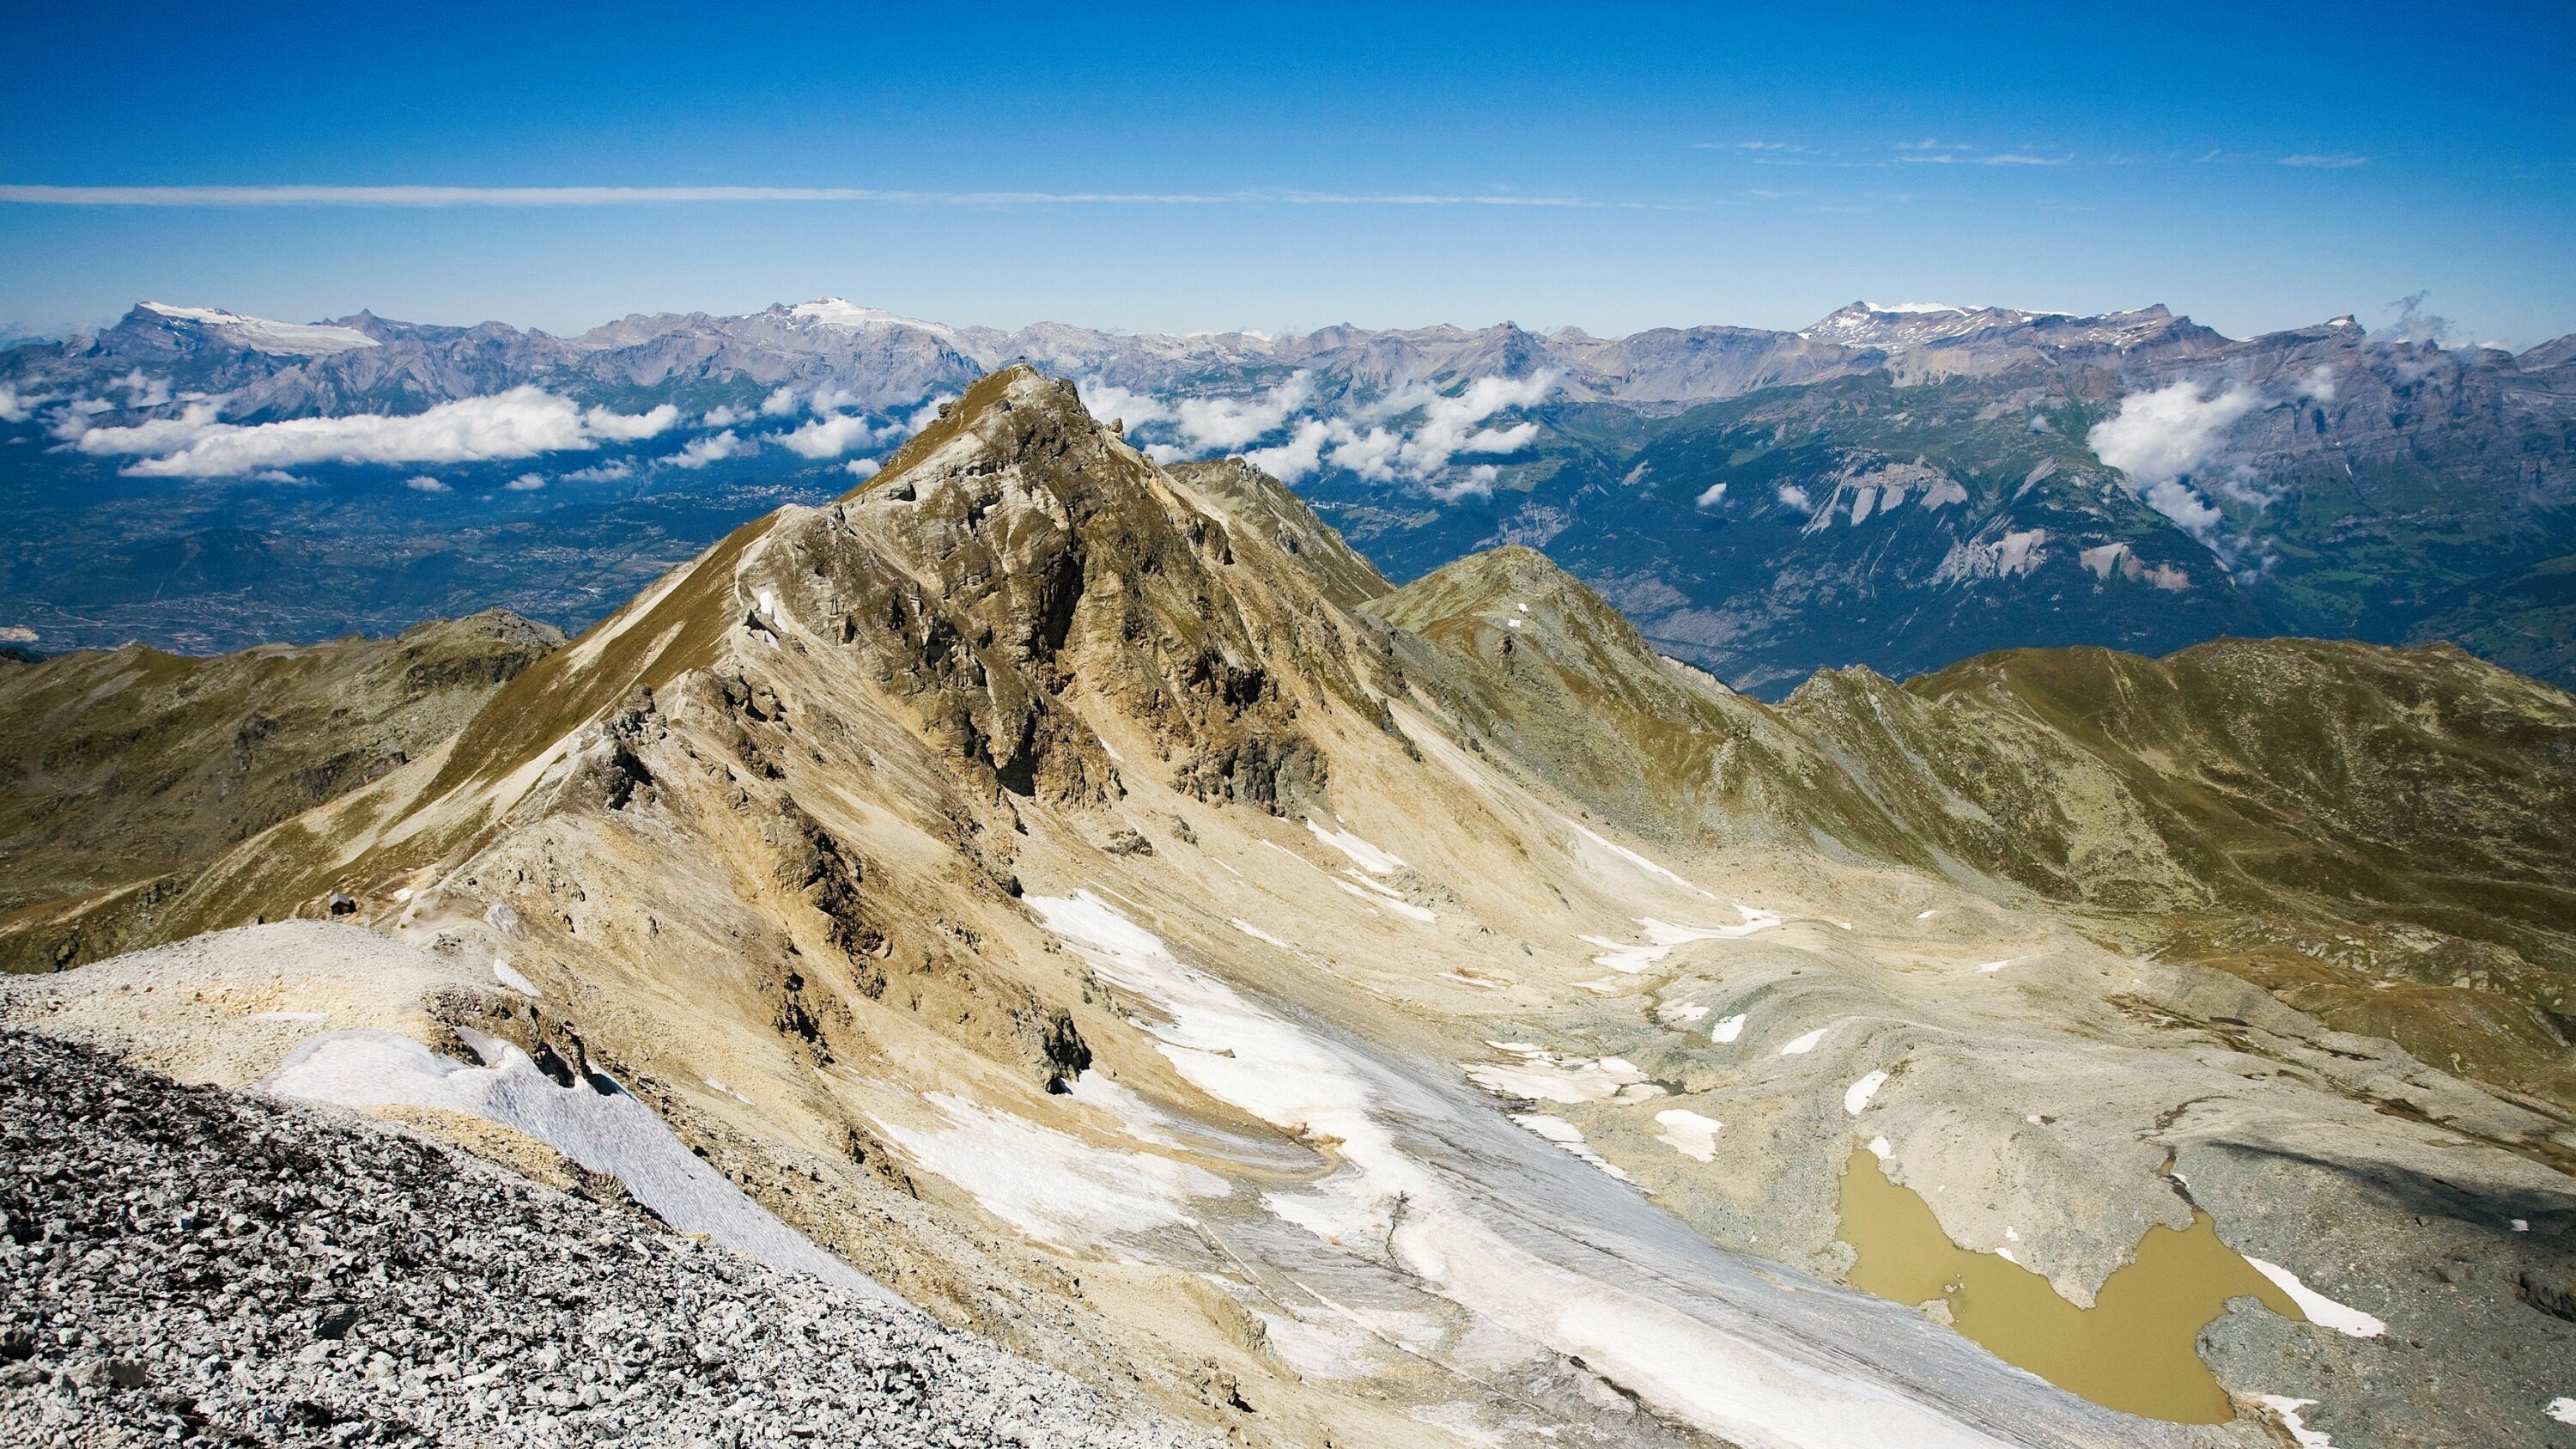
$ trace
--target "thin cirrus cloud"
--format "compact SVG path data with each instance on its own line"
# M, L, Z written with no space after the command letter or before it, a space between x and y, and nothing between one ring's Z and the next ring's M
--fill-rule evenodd
M562 207L770 202L798 203L827 202L952 206L1084 205L1095 204L1198 206L1261 205L1670 209L1661 204L1551 195L1434 193L1348 193L1264 190L1213 192L1149 192L939 191L833 187L702 186L560 186L526 187L452 186L223 185L109 186L0 185L0 203L102 207Z
M1908 164L1957 164L1991 166L2055 166L2068 164L2073 160L2072 156L2051 157L2019 152L1984 154L1966 154L1955 150L1929 153L1918 152L1901 156L1899 160Z
M2361 155L2341 154L2298 153L2280 157L2277 164L2289 167L2316 169L2349 169L2367 165L2371 158Z

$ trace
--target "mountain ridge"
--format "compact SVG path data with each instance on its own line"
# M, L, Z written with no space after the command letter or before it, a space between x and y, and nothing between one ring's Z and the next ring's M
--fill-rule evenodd
M1122 1383L1199 1429L1253 1443L1450 1443L1453 1431L1645 1444L1913 1442L2246 1447L2274 1433L2269 1396L2334 1384L2312 1421L2352 1440L2529 1440L2568 1330L2516 1292L2576 1223L2564 1102L2508 1055L2441 1064L2287 1004L2270 989L2109 930L2164 903L2037 886L2137 878L2131 858L2195 886L2194 857L2155 830L2153 794L2037 722L1850 670L1775 708L1658 657L1592 590L1531 550L1506 550L1385 594L1322 516L1235 463L1167 469L1086 412L1073 386L1018 367L981 379L853 490L765 513L517 674L435 749L208 858L124 935L181 947L0 981L0 1016L202 1081L332 1083L316 1056L512 1074L549 1111L646 1110L759 1208L919 1307L1093 1382ZM2246 1298L2166 1342L2202 1384L2151 1419L2116 1413L2003 1364L1941 1317L1849 1291L1843 1173L1873 1146L1954 1247L2010 1255L2032 1290L2097 1313L2148 1229L2214 1223L2224 1250L2278 1266L2313 1295L2297 1317ZM2393 749L2458 794L2396 846L2435 873L2499 791L2531 795L2500 861L2529 860L2566 821L2539 790L2436 749L2536 720L2515 757L2547 777L2576 703L2453 657L2368 651L2362 661L2476 706ZM2563 967L2440 986L2326 955L2316 977L2360 997L2516 1012ZM2186 692L2187 718L2242 725L2264 696ZM2245 798L2308 810L2337 803L2256 775ZM411 1124L495 1141L487 1125L414 1114ZM366 927L369 954L297 933ZM2275 894L2227 918L2320 904Z
M1714 326L1603 337L1512 326L1137 336L1042 323L1015 332L927 323L828 298L747 315L636 314L574 337L389 323L364 313L324 326L376 343L303 358L227 343L249 322L141 309L96 339L0 354L0 416L18 417L12 508L40 548L0 594L44 647L174 635L148 604L176 551L195 589L245 592L216 616L371 607L366 628L500 600L578 628L641 580L778 500L821 501L885 458L933 404L1017 359L1072 378L1160 462L1239 455L1298 490L1394 582L1507 541L1545 548L1603 591L1667 651L1768 698L1822 665L1861 663L1904 677L2009 645L2099 644L2157 654L2230 633L2458 641L2566 683L2550 564L2574 551L2576 378L2559 343L2521 353L2443 346L2425 318L2371 334L2347 318L2250 339L2228 339L2160 305L2090 319L2005 308L1840 308L1803 334ZM513 574L492 540L565 534L575 573ZM190 500L185 534L155 536L128 503L160 489ZM264 515L330 531L359 547L307 552L300 533L244 527ZM296 496L283 480L321 481L373 505L354 514ZM457 566L467 552L508 580L490 592ZM104 562L72 539L128 537ZM321 584L323 569L363 573L365 586ZM268 637L234 622L222 643Z

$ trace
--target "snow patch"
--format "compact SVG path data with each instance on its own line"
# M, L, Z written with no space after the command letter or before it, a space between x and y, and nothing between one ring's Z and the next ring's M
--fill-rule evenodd
M1617 1057L1559 1059L1549 1052L1535 1048L1519 1052L1520 1062L1463 1064L1462 1070L1469 1080L1494 1095L1523 1100L1573 1104L1611 1100L1638 1087L1650 1086L1645 1073L1626 1060ZM1646 1095L1660 1095L1663 1089L1657 1088Z
M1739 1013L1722 1019L1711 1029L1710 1038L1712 1042L1720 1044L1730 1043L1738 1039L1747 1021L1747 1015Z
M1561 1354L1574 1355L1650 1404L1720 1437L1804 1449L1869 1441L1903 1443L1914 1449L1991 1448L1997 1441L1871 1380L1801 1360L1770 1345L1540 1257L1478 1220L1448 1179L1412 1158L1380 1114L1364 1072L1333 1047L1173 956L1160 940L1086 890L1069 897L1032 897L1026 902L1039 921L1110 983L1167 1014L1155 1035L1178 1074L1198 1090L1289 1132L1335 1143L1342 1168L1312 1189L1266 1193L1264 1207L1325 1241L1392 1258L1424 1288Z
M496 958L491 967L495 979L508 988L532 999L541 998L541 992L526 976L511 966L506 959Z
M943 325L904 317L880 309L858 305L835 296L793 305L787 309L790 316L802 321L852 330L875 331L910 329L953 340L957 337L953 329Z
M1655 1137L1683 1155L1704 1163L1714 1160L1716 1134L1724 1127L1722 1122L1687 1109L1674 1108L1658 1112L1655 1119L1664 1130Z
M1560 816L1561 820L1589 841L1642 871L1696 894L1714 899L1708 892L1692 884L1664 866L1633 850L1615 843L1578 823Z
M1646 943L1633 946L1591 935L1578 936L1579 941L1604 948L1609 953L1594 958L1594 963L1629 975L1646 971L1680 945L1703 940L1741 938L1780 924L1783 918L1777 913L1736 904L1736 908L1745 919L1738 925L1711 927L1671 924L1649 918L1637 918L1646 935Z
M1095 1070L1087 1069L1070 1080L1067 1093L1074 1101L1096 1108L1117 1121L1123 1133L1137 1140L1158 1146L1177 1147L1184 1145L1164 1128L1170 1120L1150 1099Z
M1390 888L1363 874L1355 867L1346 867L1344 874L1384 905L1400 914L1425 923L1436 921L1436 916L1432 911L1414 904Z
M1407 862L1346 831L1328 831L1309 816L1306 823L1311 832L1323 843L1345 854L1360 868L1372 874L1383 875L1405 868Z
M1633 1181L1627 1173L1601 1156L1588 1142L1578 1128L1561 1118L1545 1114L1520 1114L1513 1117L1514 1122L1615 1179L1624 1183Z
M2268 1394L2254 1396L2257 1400L2275 1413L2295 1443L2303 1449L2331 1449L2332 1441L2326 1433L2306 1428L2299 1410L2316 1405L2316 1400Z
M959 1096L934 1091L925 1098L949 1123L945 1128L914 1128L871 1118L924 1168L966 1190L981 1205L1034 1240L1067 1248L1094 1244L1118 1234L1135 1233L1192 1221L1185 1207L1191 1197L1228 1197L1232 1185L1204 1169L1151 1154L1091 1146L1077 1138Z
M1792 1040L1780 1048L1779 1055L1783 1056L1802 1055L1812 1051L1830 1031L1830 1026L1817 1028Z
M406 1105L439 1108L481 1118L532 1136L592 1171L609 1173L678 1232L698 1232L774 1268L803 1273L892 1302L901 1301L870 1278L823 1251L754 1202L683 1145L654 1111L595 1072L589 1083L559 1088L515 1044L460 1028L459 1035L488 1066L473 1066L439 1055L411 1038L382 1031L348 1031L317 1036L300 1045L260 1087L274 1095L358 1107Z
M2292 1299L2309 1321L2354 1338L2374 1338L2386 1333L2387 1324L2376 1317L2333 1300L2308 1288L2291 1270L2247 1254L2245 1261L2282 1289Z
M1241 933L1292 954L1303 956L1302 950L1289 942L1240 918L1232 918L1229 923Z
M295 324L239 315L218 309L177 306L148 301L141 304L141 309L177 321L193 323L213 330L223 340L254 351L276 355L321 356L381 346L378 340L356 329L324 324Z
M1873 1070L1852 1084L1844 1095L1843 1104L1847 1113L1856 1117L1864 1110L1876 1093L1888 1079L1888 1073L1884 1070Z

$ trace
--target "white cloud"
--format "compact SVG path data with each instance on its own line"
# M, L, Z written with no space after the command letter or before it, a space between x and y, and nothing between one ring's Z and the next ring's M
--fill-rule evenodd
M675 425L679 416L675 406L665 403L639 415L619 414L604 408L591 408L582 415L583 425L600 440L635 441L654 436ZM514 389L513 391L531 391L535 389Z
M88 428L77 434L76 447L89 455L139 455L123 472L139 477L223 477L320 462L365 464L450 463L520 458L551 451L596 449L603 441L632 441L657 434L678 423L678 409L666 403L640 415L622 415L603 408L580 409L572 402L528 385L504 392L439 404L412 416L365 414L240 425L220 423L214 403L189 404L178 418L154 420L123 428Z
M1250 464L1284 483L1296 483L1318 471L1322 462L1322 453L1333 433L1333 426L1320 419L1308 418L1299 422L1286 442L1266 448L1252 450L1243 455Z
M758 443L740 438L733 430L726 431L692 440L678 453L665 460L674 467L691 470L702 469L717 461L757 451Z
M901 424L900 431L890 430L886 435L888 439L917 433L925 429L938 419L945 408L959 399L955 395L942 393L930 397L907 419Z
M148 409L166 405L173 400L171 386L167 379L147 377L138 367L112 384L126 390L129 396L127 406L134 409Z
M1469 468L1464 476L1450 481L1428 484L1428 491L1442 502L1454 502L1466 497L1490 497L1499 475L1499 467L1490 463Z
M504 485L506 491L527 492L543 489L546 485L546 480L540 475L532 472L520 475Z
M1812 512L1813 505L1809 494L1799 485L1781 485L1777 491L1777 498L1784 505L1802 511Z
M721 405L703 414L699 425L708 428L725 428L747 421L752 415L744 410L728 405Z
M1511 427L1483 429L1467 437L1455 451L1465 454L1508 454L1520 451L1534 441L1540 431L1538 423L1526 421Z
M790 386L782 385L766 396L760 405L759 411L762 416L775 417L787 416L795 410L797 403L796 391ZM818 402L818 407L824 405Z
M2178 480L2166 479L2148 485L2141 495L2148 505L2190 533L2207 541L2214 539L2216 531L2223 521L2223 515L2188 485Z
M1122 420L1131 428L1169 419L1173 414L1164 402L1146 394L1096 379L1077 380L1077 389L1085 409L1096 419L1103 421Z
M1401 434L1385 428L1372 428L1363 434L1350 429L1348 424L1336 423L1335 428L1336 444L1328 456L1333 466L1349 470L1368 480L1385 482L1394 480L1393 463L1403 448L1404 440Z
M91 427L85 415L101 410L84 406L86 400L74 399L58 418L52 434L76 445L80 451L93 454L132 454L177 452L224 428L218 420L218 404L208 401L189 404L177 418L150 419L125 428L101 429ZM252 471L248 465L235 471Z
M410 489L426 493L446 493L452 491L451 486L434 477L422 475L405 480L405 486Z
M26 421L31 415L34 407L41 399L26 398L13 387L0 386L0 422L17 423Z
M2144 502L2205 542L2213 539L2221 517L2185 480L2221 455L2229 426L2260 405L2260 396L2246 387L2230 385L2204 398L2199 383L2184 381L2123 398L2118 413L2089 430L2086 442L2104 462L2122 471Z
M2320 169L2349 169L2367 165L2371 158L2362 155L2301 153L2279 157L2278 164L2290 167Z
M306 485L309 480L281 469L261 469L247 475L250 481L289 485Z
M1425 407L1426 419L1405 442L1398 459L1405 472L1424 480L1447 467L1457 454L1506 454L1519 451L1537 436L1538 425L1526 422L1508 429L1485 429L1472 434L1467 431L1503 409L1533 406L1554 388L1555 374L1541 373L1521 380L1492 375L1476 379L1458 395L1436 397Z
M1700 493L1695 500L1695 507L1701 509L1711 509L1721 502L1727 491L1727 484L1722 481L1712 485Z
M1184 437L1201 449L1232 452L1282 427L1290 417L1313 399L1315 391L1310 374L1301 370L1266 393L1253 398L1197 398L1180 400L1175 407L1176 425Z
M864 480L875 476L881 469L882 465L879 460L872 458L859 458L850 460L841 466L855 478Z
M1180 441L1147 444L1143 451L1160 463L1238 449L1252 465L1285 482L1297 483L1327 467L1346 470L1373 482L1423 482L1437 497L1450 498L1489 492L1500 469L1489 466L1447 478L1459 457L1511 455L1527 448L1542 432L1535 422L1483 427L1497 412L1533 405L1554 389L1553 373L1520 379L1492 376L1475 379L1453 396L1424 380L1409 381L1371 402L1330 418L1300 415L1317 397L1311 375L1301 370L1268 391L1251 397L1159 399L1095 379L1079 383L1086 407L1098 418L1122 418L1131 426L1169 422ZM1278 435L1284 427L1288 437L1263 448L1245 445ZM1409 428L1396 421L1417 412L1422 420Z
M2199 383L2184 381L2123 398L2118 413L2091 428L2086 442L2104 462L2125 472L2139 489L2191 474L2221 451L2226 430L2239 418L2259 406L2259 395L2242 386L2230 386L2204 398Z
M876 432L863 417L851 414L838 414L817 418L776 439L779 444L806 458L817 460L839 457L854 448L868 445L875 440Z
M2336 396L2337 384L2331 363L2319 362L2297 384L2297 394L2303 400L2313 402L2329 402Z
M635 471L631 461L624 459L616 459L605 463L563 474L563 480L569 482L607 482L623 480L632 477Z

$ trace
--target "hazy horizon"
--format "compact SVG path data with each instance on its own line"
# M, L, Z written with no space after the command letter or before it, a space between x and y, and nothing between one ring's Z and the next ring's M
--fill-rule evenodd
M1612 335L1708 321L1793 330L1859 296L2099 313L2160 301L2234 337L2351 315L2375 327L2416 294L2464 340L2525 346L2576 330L2576 108L2548 104L2576 60L2576 18L2562 6L2489 4L2435 18L2357 24L2344 12L2195 7L2144 17L2008 7L1961 20L1878 6L1818 15L1630 13L1572 22L1545 9L1228 15L985 11L968 27L911 14L775 8L714 23L687 11L382 13L318 28L288 12L136 7L27 16L0 71L0 320L47 332L96 324L146 296L293 320L353 313L573 331L637 310L747 312L777 300L839 295L910 316L1005 327L1038 319L1155 332L1516 322Z

